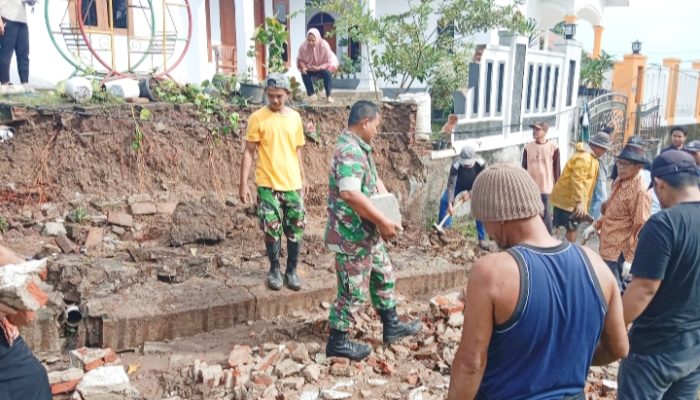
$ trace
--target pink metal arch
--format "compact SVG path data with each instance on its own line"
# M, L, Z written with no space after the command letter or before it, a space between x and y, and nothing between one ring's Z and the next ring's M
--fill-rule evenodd
M93 47L91 42L88 37L83 20L82 7L83 0L77 0L77 17L80 31L84 41L88 49L95 59L109 71L107 77L113 76L122 77L128 77L131 75L120 72L115 69L102 59L98 53ZM173 63L163 71L155 75L155 77L160 78L167 76L182 62L189 48L192 36L192 14L189 0L184 0L187 16L188 30L184 48L179 56L174 63ZM165 18L167 16L164 15L161 17Z

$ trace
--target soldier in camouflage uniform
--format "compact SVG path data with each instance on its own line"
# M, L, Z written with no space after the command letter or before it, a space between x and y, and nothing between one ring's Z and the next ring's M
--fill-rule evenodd
M329 316L331 331L326 350L327 356L339 356L357 360L365 358L371 351L370 347L364 344L349 341L347 333L355 320L354 315L365 299L368 286L372 304L380 315L383 323L383 341L390 344L402 337L415 334L421 327L420 320L409 324L400 322L396 313L396 302L394 294L395 282L392 266L383 241L395 237L397 230L401 228L379 212L368 199L375 193L386 193L386 187L378 177L372 154L371 140L375 136L380 120L377 106L373 102L359 101L353 105L349 116L348 129L339 137L331 164L329 180L328 219L325 234L325 244L336 255L337 295Z
M246 138L246 146L241 165L239 196L244 204L251 201L251 194L247 183L252 163L256 153L258 157L255 176L258 206L257 213L265 238L266 251L270 264L270 268L267 279L267 286L274 290L282 289L283 283L293 290L300 290L301 283L296 271L305 222L305 212L302 195L303 179L301 148L305 143L301 118L299 113L284 105L290 93L287 78L281 74L269 74L266 80L266 91L269 105L255 112L249 117ZM280 243L283 232L287 239L287 267L283 278L280 270Z

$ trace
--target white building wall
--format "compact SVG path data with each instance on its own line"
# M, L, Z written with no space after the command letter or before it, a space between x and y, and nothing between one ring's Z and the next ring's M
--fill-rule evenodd
M693 70L679 70L678 85L674 123L675 124L683 125L696 123L696 118L695 114L697 97L698 83L700 79L700 72Z

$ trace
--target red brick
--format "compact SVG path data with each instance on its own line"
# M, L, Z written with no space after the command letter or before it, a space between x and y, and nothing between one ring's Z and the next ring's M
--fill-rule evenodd
M329 359L331 365L348 365L350 364L350 360L348 358L340 357L331 357L330 360Z
M76 380L57 383L51 385L51 395L55 395L74 392L78 384L80 383L81 379L76 379Z
M119 360L118 356L111 348L101 349L95 349L83 347L79 349L71 351L70 354L71 362L75 365L82 366L83 370L87 372L104 365L115 362Z
M27 292L42 306L48 302L48 295L33 282L29 282L26 287Z
M256 371L260 371L264 372L273 365L280 361L283 357L283 354L279 350L275 349L268 353L265 357L258 362L254 369Z
M84 375L82 370L78 368L71 368L71 369L60 371L55 371L48 373L48 377L52 394L54 395L73 392Z
M230 353L228 360L228 365L233 368L238 366L251 364L253 360L252 355L252 351L250 346L235 345L233 349Z
M259 374L254 374L252 378L252 382L257 385L263 385L266 387L270 385L272 385L273 382L271 377L265 374L257 373Z

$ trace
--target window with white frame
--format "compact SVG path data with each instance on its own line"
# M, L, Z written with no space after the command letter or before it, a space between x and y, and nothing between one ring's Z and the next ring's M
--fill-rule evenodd
M558 87L559 81L558 83L559 73L559 68L557 65L554 70L553 86L552 105L551 104L552 109L556 109L557 101Z
M484 114L486 116L491 116L491 106L493 83L492 85L493 71L493 61L487 62L486 75L485 93Z
M550 85L551 69L551 65L547 65L545 71L544 93L543 105L542 109L547 111L549 104L549 93Z
M542 65L538 65L537 68L537 77L535 91L535 95L534 110L539 111L541 108L540 98L541 92L542 78L542 74L543 70Z
M526 95L526 112L530 112L532 108L532 91L534 72L534 66L535 65L531 64L528 67L528 77Z
M505 63L500 61L498 68L498 86L497 90L496 109L496 115L501 115L502 111L504 91L505 73Z

